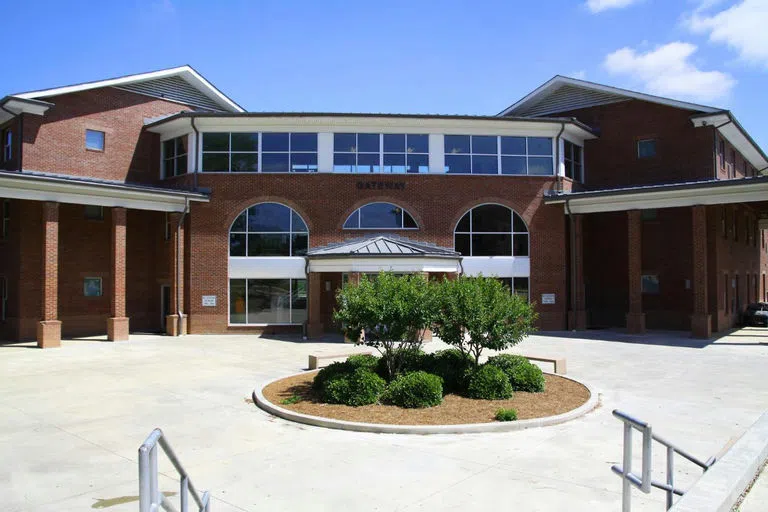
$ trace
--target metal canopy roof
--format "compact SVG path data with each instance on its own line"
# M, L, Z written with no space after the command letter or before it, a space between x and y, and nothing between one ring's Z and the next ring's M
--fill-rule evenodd
M423 242L418 242L394 235L376 235L371 237L354 239L321 247L310 249L307 254L308 258L349 256L370 257L427 257L461 259L461 255L454 250Z

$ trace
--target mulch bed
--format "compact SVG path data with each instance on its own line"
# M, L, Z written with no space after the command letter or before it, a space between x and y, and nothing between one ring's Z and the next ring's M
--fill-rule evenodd
M313 371L280 380L269 385L262 392L267 400L280 407L304 414L356 422L407 425L437 425L483 423L494 422L496 411L500 408L516 408L519 420L557 415L574 409L585 403L589 398L589 391L582 385L556 375L545 374L545 391L540 393L516 392L512 398L507 400L481 400L471 399L452 394L446 395L439 406L421 409L405 409L390 405L372 405L357 407L322 403L310 386L317 371ZM283 400L293 397L299 395L303 400L294 404L281 404Z

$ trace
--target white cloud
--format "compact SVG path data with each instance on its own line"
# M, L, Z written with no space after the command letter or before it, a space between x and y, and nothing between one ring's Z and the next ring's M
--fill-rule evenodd
M710 0L704 3L685 20L687 27L695 33L708 34L710 42L725 44L736 51L741 59L747 62L761 64L768 67L768 10L768 3L764 0L744 0L728 8L713 14L706 13L717 3Z
M689 60L698 48L693 44L681 42L673 42L643 53L627 47L622 48L605 56L604 67L613 74L626 75L641 83L646 91L653 94L697 101L710 101L726 97L737 82L730 74L718 71L702 71Z
M638 3L639 0L587 0L586 5L589 10L594 13L598 13L610 9L627 7L633 4Z
M579 70L570 74L569 76L576 79L583 80L585 79L587 75L585 70Z

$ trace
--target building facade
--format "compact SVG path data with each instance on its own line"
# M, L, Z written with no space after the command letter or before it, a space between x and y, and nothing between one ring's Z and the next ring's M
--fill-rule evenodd
M746 304L767 299L768 247L768 158L727 111L557 76L497 116L425 116L420 114L248 113L188 66L155 72L7 96L0 101L2 229L0 240L0 339L7 342L37 338L39 346L57 346L61 337L104 334L113 340L127 339L130 332L164 331L169 334L255 332L304 334L312 337L339 330L333 319L336 289L363 274L389 270L440 278L456 274L496 276L537 305L540 330L624 327L636 333L649 329L681 329L703 338L736 325Z

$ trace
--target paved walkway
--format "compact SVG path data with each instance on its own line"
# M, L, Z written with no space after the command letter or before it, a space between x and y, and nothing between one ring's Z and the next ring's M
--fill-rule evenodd
M338 345L242 336L189 336L179 339L135 335L130 342L114 344L87 340L64 341L62 349L41 351L23 346L0 346L0 490L6 511L137 510L137 447L154 427L162 427L199 487L213 490L215 512L242 510L324 510L385 511L514 509L519 510L620 510L620 481L608 469L621 458L621 426L609 413L617 407L651 422L660 433L703 458L716 453L731 437L740 435L768 406L768 330L744 329L705 345L679 334L657 333L642 337L607 332L557 336L531 336L514 351L567 358L569 374L590 381L602 394L602 407L580 419L562 425L502 434L411 436L350 433L300 425L273 418L250 404L251 391L259 382L305 368L307 353L318 351L338 352ZM655 493L649 497L636 490L632 510L663 511L663 494ZM167 463L160 489L172 492L179 486ZM699 471L679 462L681 482L694 481ZM661 452L655 460L663 468Z

